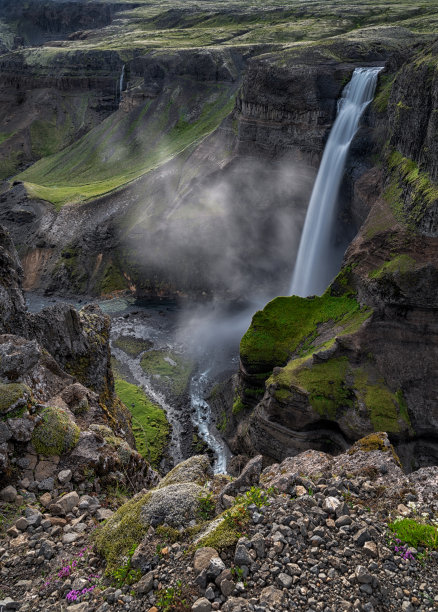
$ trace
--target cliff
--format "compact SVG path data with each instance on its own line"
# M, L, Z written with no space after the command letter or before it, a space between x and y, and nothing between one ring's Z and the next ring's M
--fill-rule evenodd
M355 184L355 200L370 207L368 216L346 253L341 272L321 298L277 298L256 315L241 344L241 363L234 413L239 413L237 438L247 451L258 451L278 460L307 446L338 452L363 435L382 429L388 432L406 466L436 464L437 396L436 384L437 306L434 289L437 279L436 209L437 205L436 169L432 143L436 138L436 48L432 44L394 73L383 74L373 110L376 147L383 149L380 168L367 169Z

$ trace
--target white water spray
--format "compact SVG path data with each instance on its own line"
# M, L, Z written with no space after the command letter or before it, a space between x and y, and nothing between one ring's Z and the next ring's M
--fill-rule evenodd
M343 253L336 254L335 247L331 244L336 211L337 198L349 149L358 128L359 122L367 106L373 100L378 75L382 68L356 68L338 103L338 114L327 141L309 204L300 243L290 290L291 294L303 297L322 294L338 269Z

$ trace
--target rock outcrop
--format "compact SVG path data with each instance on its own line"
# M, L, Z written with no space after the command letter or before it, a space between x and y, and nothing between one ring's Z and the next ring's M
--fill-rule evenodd
M2 243L0 249L0 311L1 315L0 356L0 477L2 482L19 481L30 491L54 491L58 485L56 475L70 470L72 482L77 484L86 482L89 490L100 491L103 486L124 484L129 487L148 486L157 482L157 475L134 448L130 414L115 395L110 359L109 331L110 321L98 308L90 306L79 312L67 305L45 309L36 315L27 313L21 289L21 270L15 250L8 234L0 227Z

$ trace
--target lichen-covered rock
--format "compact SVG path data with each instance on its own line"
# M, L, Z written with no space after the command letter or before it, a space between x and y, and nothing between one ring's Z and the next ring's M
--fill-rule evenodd
M40 423L35 427L32 437L32 443L36 451L41 455L47 456L56 455L61 455L66 452L72 450L79 440L80 430L72 418L66 411L59 408L51 407L47 407L42 411Z
M197 511L199 507L199 498L204 489L195 483L182 483L178 484L172 484L165 487L150 492L147 502L144 505L141 512L141 516L144 523L149 525L156 526L165 523L173 527L184 527L197 517Z
M158 488L162 488L172 484L178 484L188 482L193 482L202 485L213 476L210 460L207 455L197 455L191 457L174 467L161 481Z
M30 389L25 385L18 383L7 383L9 384L0 383L0 414L3 416L9 413L15 412L17 410L23 409L29 405L32 399L32 394Z
M344 473L357 476L361 475L373 478L378 478L380 482L388 485L405 478L399 461L393 447L390 443L386 433L381 432L366 437L355 443L351 449L334 457L328 454L313 450L308 450L294 457L287 458L280 464L273 464L264 470L260 479L264 486L271 486L283 492L289 492L294 485L297 478L304 476L313 478L322 476L327 477Z

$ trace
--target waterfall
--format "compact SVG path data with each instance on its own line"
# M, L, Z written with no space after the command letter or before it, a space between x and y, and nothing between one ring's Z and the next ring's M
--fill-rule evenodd
M332 245L332 236L336 214L336 205L340 186L349 149L359 124L362 115L368 105L373 100L378 75L382 68L356 68L350 81L344 89L338 104L338 114L327 141L309 204L301 238L290 290L291 294L303 297L322 294L339 268L344 253Z
M125 72L125 64L123 64L121 73L119 81L119 99L120 99L122 94L124 82Z

